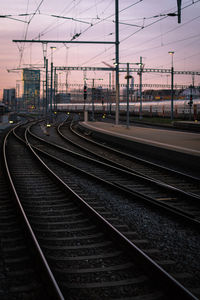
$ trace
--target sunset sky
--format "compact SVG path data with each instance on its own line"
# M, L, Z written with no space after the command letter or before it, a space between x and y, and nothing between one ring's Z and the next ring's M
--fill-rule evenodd
M56 0L14 0L1 0L0 25L0 100L4 88L12 88L21 82L21 71L10 72L6 70L27 67L31 65L43 67L43 51L42 44L31 44L13 43L12 39L26 39L71 40L76 34L76 40L89 41L115 41L115 0ZM177 11L177 0L119 0L120 40L120 63L137 63L142 55L145 67L160 68L171 68L171 58L167 51L174 51L174 70L185 70L200 71L200 0L182 0L182 23L178 24L177 17L167 16L168 13L173 13ZM53 53L53 61L56 66L104 66L103 61L113 66L115 56L115 45L56 44L56 49ZM144 74L143 83L168 83L169 75L153 74ZM83 72L73 72L68 74L68 83L83 83ZM87 77L96 79L102 78L104 84L108 84L108 73L92 72L87 72ZM191 76L178 76L174 81L183 84L191 84ZM51 48L54 44L49 44L47 50L47 57L51 60ZM195 84L200 85L200 77L195 77ZM60 82L63 82L65 74L60 74ZM125 82L123 74L120 78L120 84ZM135 74L135 83L139 80Z

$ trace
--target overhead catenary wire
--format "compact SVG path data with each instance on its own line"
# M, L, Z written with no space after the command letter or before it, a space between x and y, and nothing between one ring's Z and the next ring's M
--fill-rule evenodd
M115 15L113 14L107 17L100 20L94 24L91 25L81 32L74 35L72 38L73 39L78 37L84 33L88 30L93 26L97 25L102 22L110 18L111 17ZM39 38L45 34L49 32L57 27L57 25L50 29L49 26L46 28L46 32L45 30L40 33L39 34L35 39ZM137 4L143 1L144 0L139 0L120 10L121 11L119 12L124 11ZM35 12L31 18L31 21L35 15L39 9L39 8L44 0L42 0L37 8ZM23 56L24 46L23 44L23 50L21 50L21 53L20 64L21 66L21 61ZM23 39L26 39L28 31L28 26L27 27L27 31L26 29L25 38ZM80 0L74 7L78 5L82 0ZM111 2L107 5L110 6ZM31 23L29 21L28 25Z
M170 16L167 15L163 17L149 24L148 24L135 32L126 37L122 40L120 41L122 42L128 39L137 33L141 30L144 30L142 29L147 28L167 18L168 17ZM197 1L192 1L192 3L185 6L180 9L183 10L191 6L192 5L197 4L195 3L200 2L200 0L195 0ZM180 27L182 25L179 25L179 29Z
M96 55L95 56L96 59L99 55L105 54L109 52L110 52L111 49L113 49L113 47L109 47L111 48L108 48L105 50L100 53L102 54ZM146 24L144 30L148 28L148 26L151 26L148 24ZM191 5L200 1L194 1L193 2L193 3L189 5ZM162 21L160 17L159 16L159 20L155 20L158 21ZM154 15L153 17L149 17L149 19L152 18L156 17ZM102 21L106 19L105 18L103 19L102 20ZM154 22L153 24L151 24L153 27ZM83 33L82 31L81 35ZM123 41L120 42L123 43ZM140 0L139 2L141 2ZM189 2L191 3L191 1ZM142 19L144 19L143 17ZM145 19L147 19L146 17ZM112 55L111 53L110 55ZM90 59L89 61L91 61Z
M41 1L37 7L35 11L27 22L27 24L25 32L24 39L25 40L27 39L28 31L29 26L34 17L38 11L40 7L44 1L45 0L41 0ZM19 66L21 66L21 64L23 56L25 45L25 44L24 42L21 48L20 46L20 57ZM29 0L28 1L27 6L27 10L26 14L28 14L28 12Z
M55 29L65 23L67 20L63 22L60 25L56 24L56 26L54 21L49 25L41 32L35 37L33 38L36 39L37 39L41 37ZM73 5L74 1L71 1L71 3L67 5L67 7L63 10L62 11L60 14L63 14L66 10L68 7L67 13L68 13L73 9L80 4L82 0L78 0L80 1L75 4L74 5L71 9L70 7L72 3Z
M149 27L169 17L168 15L167 15L163 17L140 28L130 35L121 40L120 43L124 42L132 36L138 33L142 30L144 30ZM180 25L174 29L168 30L166 34L175 30L176 30L182 26L184 26L188 24L199 17L195 17L197 18L194 18L185 23ZM200 2L200 0L196 0L191 3L186 5L187 6L182 7L182 10L187 8L191 6L192 5L197 4L195 3ZM83 65L96 58L99 56L100 56L105 53L105 51L101 52L97 55L96 55L86 62L83 63ZM114 46L107 48L107 51L112 49L113 47ZM161 36L160 35L154 38L155 39ZM146 44L146 40L145 42L142 44ZM119 52L121 53L123 50ZM152 41L152 37L151 40L149 41ZM163 33L162 35L164 35ZM141 43L140 45L142 45ZM127 49L126 50L127 52Z
M162 35L162 37L170 33L180 29L180 28L185 26L194 21L200 18L200 16L196 16L198 17L193 18L190 20L180 25L179 26L179 27L174 28L167 31L153 38L149 39L149 40L142 43L136 46L139 47L149 42L151 42L155 40L156 39L160 38ZM155 46L157 47L147 48L144 50L140 50L136 52L135 52L131 54L135 54L145 51L147 51L158 48L161 46ZM174 44L178 42L178 40L165 44L165 46L170 44L173 43L174 43ZM123 50L121 50L121 54L123 51L127 51L127 49ZM192 37L187 38L189 39ZM125 58L127 56L126 54ZM194 35L197 36L199 35ZM182 39L185 40L187 39Z

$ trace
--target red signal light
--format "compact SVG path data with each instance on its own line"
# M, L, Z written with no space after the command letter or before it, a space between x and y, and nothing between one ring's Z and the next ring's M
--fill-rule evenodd
M84 85L84 100L87 99L87 87L88 86Z

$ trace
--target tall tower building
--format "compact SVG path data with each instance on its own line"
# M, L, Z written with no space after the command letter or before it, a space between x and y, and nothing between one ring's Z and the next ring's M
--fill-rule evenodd
M24 91L24 95L23 95L25 102L27 106L31 106L35 107L38 106L40 98L40 70L23 69L23 75Z

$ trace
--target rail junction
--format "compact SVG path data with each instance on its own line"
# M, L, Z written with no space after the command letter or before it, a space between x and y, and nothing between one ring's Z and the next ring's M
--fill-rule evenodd
M31 119L4 131L4 141L2 145L1 182L1 236L3 256L1 260L4 266L1 270L1 274L4 278L1 291L2 299L12 299L24 295L32 295L32 299L114 299L199 299L199 237L200 214L199 201L200 179L191 168L187 175L183 170L164 166L160 161L147 160L143 151L143 157L139 156L127 147L104 139L83 123L77 123L71 117L67 120L61 113L56 123L47 128L45 122ZM17 242L18 246L12 247Z

